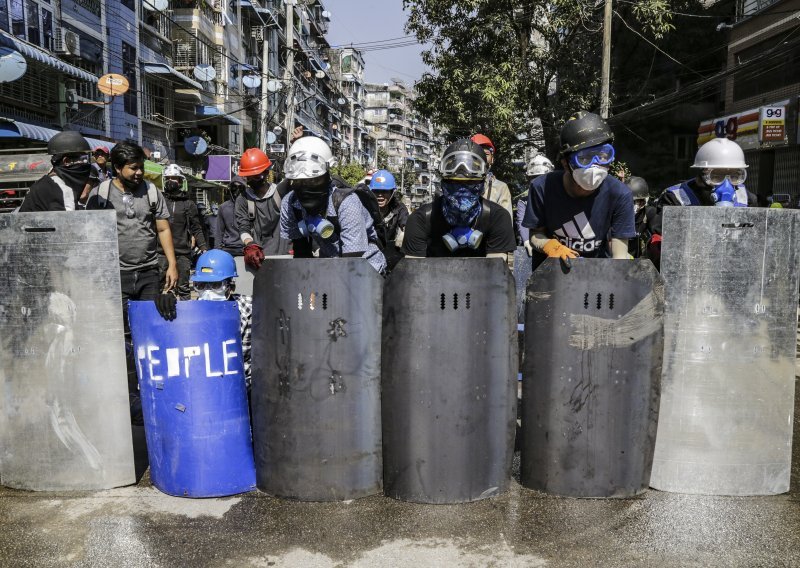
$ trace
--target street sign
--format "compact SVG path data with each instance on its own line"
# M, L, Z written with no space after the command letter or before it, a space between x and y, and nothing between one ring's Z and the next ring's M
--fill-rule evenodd
M760 117L760 126L759 137L761 142L769 142L786 143L786 130L785 126L786 120L786 106L770 106L768 107L762 107Z

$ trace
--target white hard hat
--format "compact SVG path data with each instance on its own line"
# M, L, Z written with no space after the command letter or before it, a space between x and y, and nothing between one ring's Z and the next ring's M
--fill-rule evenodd
M308 179L318 177L328 172L335 162L331 149L327 143L320 138L312 136L304 136L293 143L289 149L283 170L287 179Z
M164 168L163 173L163 177L179 177L183 178L185 177L181 167L176 164L169 164Z
M744 152L739 145L735 142L726 138L714 138L701 146L698 150L692 168L708 169L715 168L746 168L749 166L745 162Z
M526 172L527 176L531 177L546 174L553 171L554 167L551 161L543 155L536 155L529 163Z

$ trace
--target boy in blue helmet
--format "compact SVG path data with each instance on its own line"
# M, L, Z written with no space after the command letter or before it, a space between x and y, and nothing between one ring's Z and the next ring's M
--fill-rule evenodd
M238 275L234 257L226 252L218 249L214 249L204 253L198 258L194 273L191 278L192 283L200 301L235 301L238 305L240 316L240 331L242 339L242 350L246 384L249 390L251 382L251 339L252 317L252 296L235 294L235 279ZM171 294L165 294L156 300L156 306L160 314L165 320L173 321L177 316L175 296Z
M383 219L383 225L376 231L390 270L403 256L400 249L409 215L408 209L397 196L395 178L389 171L381 169L373 173L369 184L369 188L375 196Z

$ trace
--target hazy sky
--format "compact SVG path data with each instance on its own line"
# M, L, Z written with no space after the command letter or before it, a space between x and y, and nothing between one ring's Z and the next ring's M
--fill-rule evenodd
M331 21L327 38L332 47L353 44L362 49L366 65L365 77L368 82L377 83L389 82L392 77L401 79L411 86L415 80L419 79L425 69L420 56L423 47L417 44L400 48L373 50L367 45L359 46L358 44L407 36L404 27L407 17L402 8L402 0L323 0L324 8L331 12ZM404 42L398 40L390 43ZM412 37L405 41L413 41Z

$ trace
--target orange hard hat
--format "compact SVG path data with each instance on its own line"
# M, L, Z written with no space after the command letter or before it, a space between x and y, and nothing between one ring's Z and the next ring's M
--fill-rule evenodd
M248 148L243 154L240 160L238 175L242 177L246 177L258 175L272 167L272 163L268 156L261 150L257 148Z
M472 136L471 140L481 146L488 146L493 154L495 151L495 147L491 140L487 136L478 133Z

